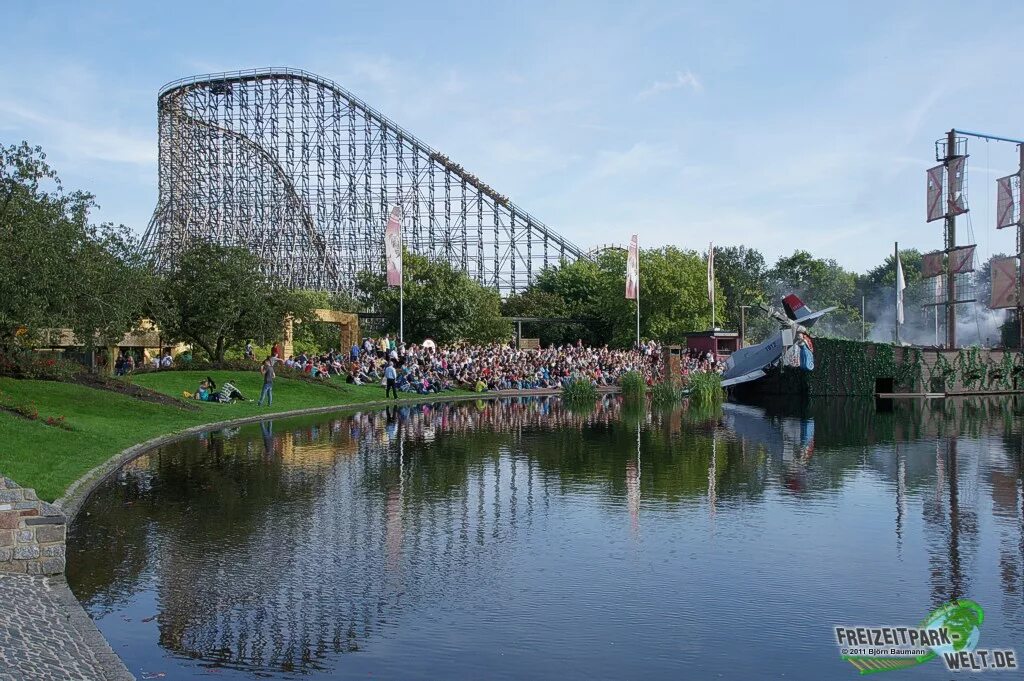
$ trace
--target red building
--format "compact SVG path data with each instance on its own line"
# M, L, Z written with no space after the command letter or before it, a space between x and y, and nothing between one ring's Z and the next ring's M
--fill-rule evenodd
M708 331L687 333L687 349L692 350L697 350L701 352L712 352L718 360L723 360L742 346L737 332L718 330Z

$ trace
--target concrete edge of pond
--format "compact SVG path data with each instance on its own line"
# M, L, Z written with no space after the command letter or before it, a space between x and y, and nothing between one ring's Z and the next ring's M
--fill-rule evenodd
M52 503L65 515L68 528L92 493L105 481L127 463L161 446L204 432L275 419L329 413L344 413L369 409L377 409L395 405L406 406L435 403L444 403L522 397L547 397L560 395L560 389L522 390L440 396L428 396L400 401L376 400L354 404L327 405L280 412L273 412L208 423L159 436L122 450L103 463L93 468L70 485L63 496ZM91 654L101 667L94 671L103 679L119 680L135 678L106 640L92 619L71 591L63 576L52 578L63 595L61 606L67 610L64 614L76 637L87 642ZM617 387L599 389L600 394L620 392ZM0 614L0 624L5 619Z

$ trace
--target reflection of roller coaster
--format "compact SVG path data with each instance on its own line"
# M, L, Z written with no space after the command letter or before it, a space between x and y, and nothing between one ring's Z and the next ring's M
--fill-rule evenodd
M69 576L91 612L116 611L145 575L155 583L161 646L177 655L258 672L314 673L332 668L332 659L382 638L409 612L428 609L464 590L494 591L492 580L519 540L557 515L559 497L570 487L604 495L602 508L629 518L634 534L642 527L648 502L659 512L705 498L713 513L727 513L738 504L777 503L776 495L838 494L850 479L867 474L892 483L897 542L915 498L922 500L933 587L939 601L962 595L971 583L960 567L975 553L976 515L989 488L1003 518L1017 518L1021 419L1004 400L981 403L960 421L948 421L946 412L904 414L904 427L921 429L915 434L865 428L855 404L820 403L805 414L786 414L733 404L706 411L682 408L648 411L608 394L586 413L568 409L560 400L515 398L407 406L345 415L283 420L183 441L129 463L91 502L100 512L80 515L75 528L80 551ZM980 461L992 482L972 495L963 494L956 471L970 461ZM931 435L947 426L953 432L1013 434L1001 448L975 436L962 443L958 464L955 437L940 441ZM1006 532L1000 560L1015 570L1024 524L1023 506L1019 533ZM820 445L815 452L815 422L819 424ZM230 492L213 494L223 484Z
M187 246L199 239L247 247L264 259L268 270L293 287L334 290L350 289L360 271L383 272L383 230L391 206L403 206L405 246L412 251L450 262L481 282L507 292L522 290L542 267L587 255L450 158L424 144L334 82L294 69L266 69L195 77L167 84L159 95L159 200L144 239L144 247L161 265L170 265Z

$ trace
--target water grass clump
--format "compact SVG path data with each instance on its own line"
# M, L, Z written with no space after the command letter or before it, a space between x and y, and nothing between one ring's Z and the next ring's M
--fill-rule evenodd
M696 402L704 404L711 404L721 402L724 398L724 392L722 386L722 380L719 374L711 372L698 372L690 375L688 384L690 397Z
M679 402L681 398L681 391L669 381L655 384L652 388L651 395L652 402L659 406L668 406L673 405Z
M562 393L562 397L565 402L569 404L579 405L588 403L592 404L597 400L598 396L597 388L587 379L579 377L572 377L563 384Z
M646 392L646 384L642 375L640 372L634 370L625 373L622 377L621 382L621 388L624 399L637 401L643 399Z

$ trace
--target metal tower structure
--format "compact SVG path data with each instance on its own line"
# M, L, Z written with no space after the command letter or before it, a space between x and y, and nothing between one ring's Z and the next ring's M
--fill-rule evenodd
M179 254L199 239L245 247L262 257L269 271L291 287L333 291L351 290L360 271L384 272L384 230L391 206L402 206L404 246L412 252L447 261L483 284L497 288L503 295L524 289L542 267L589 256L584 251L555 232L448 157L424 143L332 81L301 70L273 68L192 77L167 84L159 93L159 199L142 244L160 267L172 266Z

